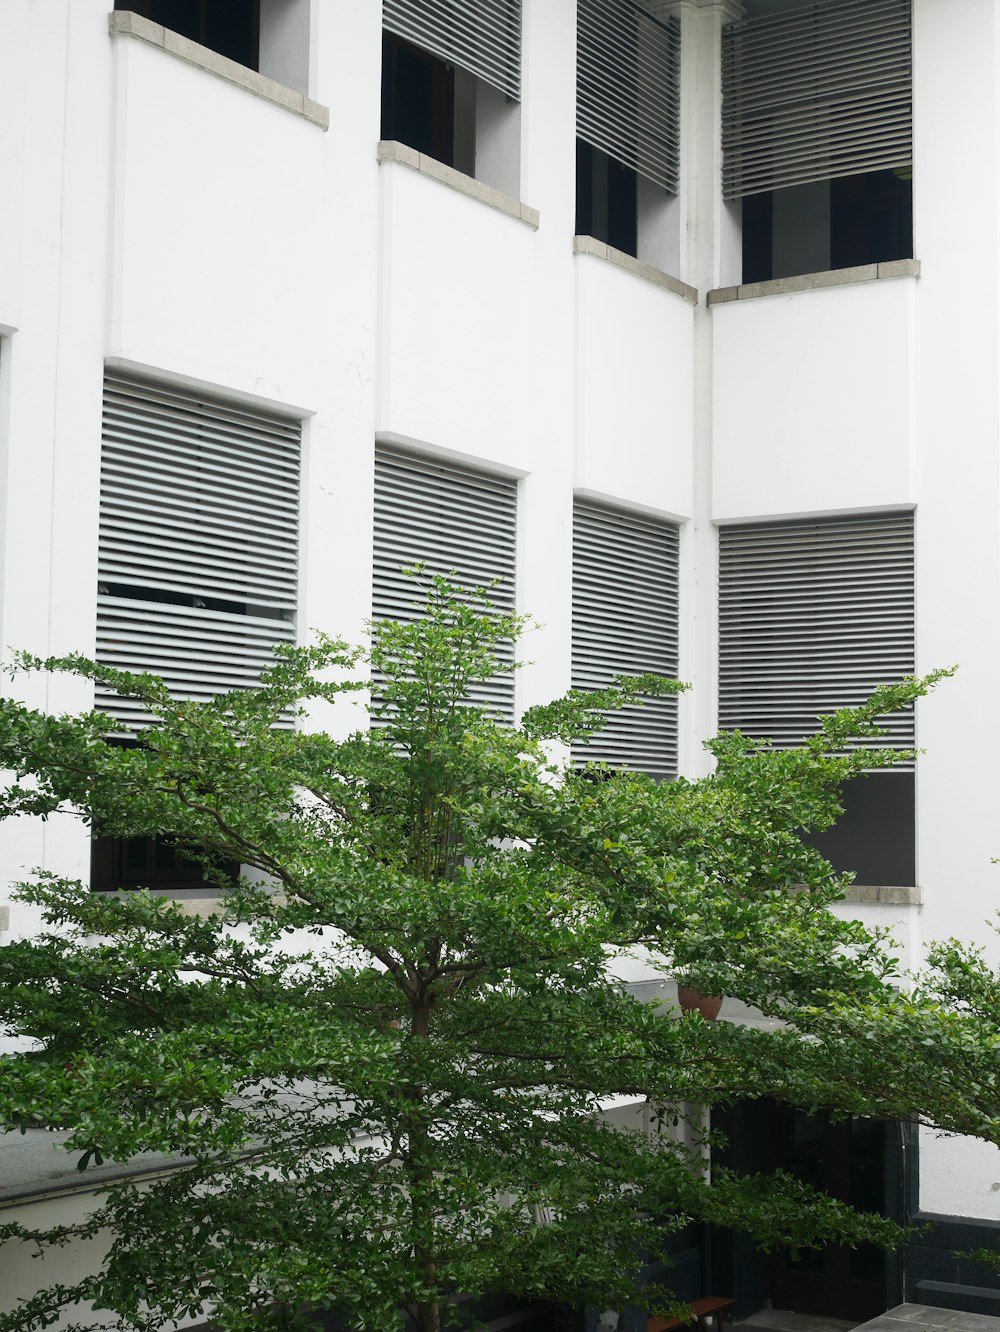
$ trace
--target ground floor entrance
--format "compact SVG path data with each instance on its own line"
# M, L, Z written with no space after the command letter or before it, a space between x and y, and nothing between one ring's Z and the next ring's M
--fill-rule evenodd
M897 1125L855 1117L834 1123L827 1114L811 1115L769 1100L750 1101L713 1114L713 1126L723 1132L730 1143L724 1155L726 1163L746 1173L781 1169L857 1209L897 1217L902 1213L902 1186ZM874 1246L847 1247L830 1245L819 1251L782 1251L769 1255L758 1253L751 1236L718 1235L712 1237L712 1286L725 1287L737 1297L739 1314L746 1315L769 1303L775 1308L861 1323L880 1314L900 1300L896 1262Z

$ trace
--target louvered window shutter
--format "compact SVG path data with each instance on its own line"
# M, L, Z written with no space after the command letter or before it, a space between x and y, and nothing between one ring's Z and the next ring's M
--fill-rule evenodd
M297 593L301 426L296 422L141 381L110 375L105 378L101 480L97 654L99 661L122 669L159 673L175 696L204 700L219 692L255 684L277 643L294 642ZM98 687L96 705L122 724L140 724L149 718L136 705Z
M672 524L578 500L573 509L572 685L583 690L605 687L617 676L651 672L676 678L678 667L678 528ZM573 763L605 762L612 767L643 771L662 779L677 775L677 701L672 695L610 713L607 727L587 744L574 748Z
M374 529L373 618L411 621L418 617L421 591L414 579L403 574L402 569L423 561L429 573L450 575L459 588L487 589L494 578L503 580L487 594L499 612L515 611L515 579L517 481L381 446L376 448ZM511 723L514 719L514 674L506 670L475 687L470 698ZM510 640L500 645L499 659L508 665L514 658L514 646Z
M577 133L579 138L656 184L674 193L678 192L680 28L675 16L659 22L630 0L579 0L577 12Z
M790 186L889 169L910 169L912 158L911 0L823 0L783 12L736 23L725 28L723 48L723 114L724 190L726 198L737 198Z
M520 100L521 33L521 0L383 0L383 28L444 61L453 64L498 89L514 101Z
M816 716L863 702L876 685L894 682L914 672L914 517L909 513L885 516L730 526L720 529L720 652L719 725L756 738L770 737L780 746L793 746L817 730ZM915 744L913 708L885 720L890 734L878 744L905 749Z

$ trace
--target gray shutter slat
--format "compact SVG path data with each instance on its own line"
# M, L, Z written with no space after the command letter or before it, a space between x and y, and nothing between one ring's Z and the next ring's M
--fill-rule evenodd
M678 663L678 530L675 526L578 499L573 509L572 685L577 689L595 689L608 685L615 676L650 672L676 677ZM575 766L601 761L613 767L644 771L660 778L674 777L677 769L677 701L673 696L610 713L607 726L587 744L573 748Z
M862 702L876 685L893 682L913 673L915 665L914 602L914 529L912 513L863 518L728 526L720 529L720 617L719 724L722 729L737 729L754 738L770 738L780 746L795 746L817 730L817 715ZM886 719L889 734L878 744L909 749L915 742L913 708Z
M577 0L577 134L581 139L674 195L678 190L680 29L676 16L659 22L629 0Z
M501 91L514 101L520 100L521 34L522 27L521 0L383 0L383 25L386 30L408 41L444 61L454 64Z
M419 587L401 569L422 561L429 573L451 575L460 589L487 588L495 577L504 580L488 593L499 612L515 611L517 482L448 462L439 462L378 445L375 456L374 552L373 564L373 618L411 622L417 617L421 595ZM514 675L503 671L476 686L469 697L511 723L514 719ZM499 661L510 662L515 658L512 641L498 645Z
M723 41L723 113L724 195L731 199L785 187L892 168L905 169L912 167L912 79L911 0L824 0L775 15L746 20L727 26Z
M301 426L296 422L109 373L105 379L102 456L97 656L104 664L162 675L173 696L204 700L221 691L255 684L278 642L295 642L294 615L297 604ZM96 705L122 723L139 726L149 718L140 708L99 688Z

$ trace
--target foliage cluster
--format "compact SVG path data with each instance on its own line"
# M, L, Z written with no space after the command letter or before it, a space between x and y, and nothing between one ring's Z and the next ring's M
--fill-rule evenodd
M16 1128L63 1124L81 1164L166 1151L179 1167L151 1184L113 1183L88 1222L45 1233L0 1226L0 1237L43 1249L109 1230L113 1239L100 1270L69 1287L46 1288L0 1320L2 1332L42 1329L73 1303L105 1310L103 1326L151 1330L206 1310L221 1329L308 1328L326 1310L358 1329L397 1329L406 1313L420 1332L463 1323L455 1296L502 1292L578 1305L676 1307L669 1288L635 1289L640 1254L656 1259L675 1230L702 1220L751 1232L761 1246L899 1240L891 1222L852 1211L787 1176L749 1177L705 1164L699 1107L767 1095L800 1107L911 1119L998 1142L997 983L979 958L949 943L920 983L900 993L887 940L828 911L846 882L801 837L833 822L844 779L900 757L878 747L878 717L923 695L937 676L884 687L865 706L835 714L803 748L779 751L727 734L711 744L718 768L705 780L663 783L625 772L605 781L552 764L552 743L579 740L602 726L602 709L680 686L651 676L532 709L512 728L465 704L470 684L495 672L497 643L523 626L431 579L422 620L375 625L369 663L383 681L372 730L343 739L279 725L291 709L321 705L359 688L360 653L337 639L283 652L259 688L196 704L171 699L161 682L74 658L21 665L74 671L143 701L152 719L135 748L109 746L103 714L52 718L7 699L0 706L0 764L12 773L0 800L6 818L74 810L105 835L166 835L201 859L209 877L234 858L253 871L208 920L144 893L107 895L46 875L19 890L45 913L46 931L0 950L0 1021L31 1047L0 1057L0 1124ZM781 1021L772 1028L710 1022L636 999L614 977L609 958L639 951L661 972L740 999ZM644 1131L611 1127L600 1110L616 1097L648 1098Z

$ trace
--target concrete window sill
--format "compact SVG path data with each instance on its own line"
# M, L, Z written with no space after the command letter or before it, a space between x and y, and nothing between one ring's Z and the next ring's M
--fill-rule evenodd
M922 890L916 886L895 886L854 884L847 889L842 899L843 903L853 905L872 905L917 906L922 905Z
M378 160L380 164L398 163L428 176L466 196L482 203L528 225L534 230L539 228L540 214L537 210L502 192L400 142L383 140L378 143Z
M592 237L578 235L573 238L573 253L587 255L604 260L644 280L671 292L693 305L698 304L698 293L695 288L653 266Z
M198 68L222 78L255 95L303 118L325 130L329 128L329 109L306 96L185 37L130 11L114 11L109 16L109 30L112 36L129 36L153 45Z
M881 263L801 275L717 289L708 292L707 301L709 306L756 298L904 277L920 277L920 260L900 259Z

